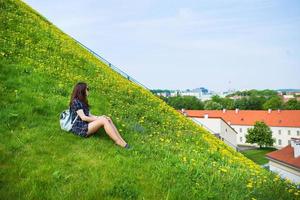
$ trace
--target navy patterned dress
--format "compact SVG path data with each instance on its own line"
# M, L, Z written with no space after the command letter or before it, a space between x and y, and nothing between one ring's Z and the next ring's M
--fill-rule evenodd
M71 132L72 132L77 135L84 137L87 137L88 126L88 122L81 120L82 119L78 116L72 127ZM77 115L76 111L82 109L85 115L88 116L89 116L89 108L84 103L77 99L74 99L70 108L70 111L72 116L72 120L73 122Z

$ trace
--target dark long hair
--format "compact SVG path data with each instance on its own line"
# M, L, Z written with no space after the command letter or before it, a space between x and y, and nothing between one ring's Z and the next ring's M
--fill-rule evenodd
M76 84L73 90L70 101L69 105L71 108L72 103L74 99L77 99L84 103L88 108L89 106L86 92L87 86L87 84L83 82L80 82Z

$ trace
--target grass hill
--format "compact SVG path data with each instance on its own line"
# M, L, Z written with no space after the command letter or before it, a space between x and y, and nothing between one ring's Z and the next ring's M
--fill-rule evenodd
M0 118L1 122L0 133L0 199L7 199L296 199L300 193L294 185L265 170L235 151L183 116L148 91L127 80L102 63L42 16L21 1L9 0L0 0L0 81ZM111 116L123 136L134 148L128 151L116 146L102 130L98 134L86 139L61 131L58 122L60 112L67 108L71 90L77 81L86 81L91 89L89 98L93 114Z

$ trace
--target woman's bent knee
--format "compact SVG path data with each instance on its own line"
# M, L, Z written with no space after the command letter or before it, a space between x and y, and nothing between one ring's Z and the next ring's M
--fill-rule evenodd
M105 123L105 119L101 117L96 120L97 124L104 124Z
M110 123L109 122L106 118L102 117L104 118L99 118L95 121L97 125L97 126L102 127L100 126L104 126Z

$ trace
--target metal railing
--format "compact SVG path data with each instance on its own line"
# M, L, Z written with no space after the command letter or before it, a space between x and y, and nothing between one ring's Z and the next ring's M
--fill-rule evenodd
M89 48L85 45L80 42L74 38L73 37L71 38L81 46L87 50L91 53L102 62L115 71L127 79L148 90L151 90L144 85L135 79L130 76L126 73L114 65L104 58L94 51Z

